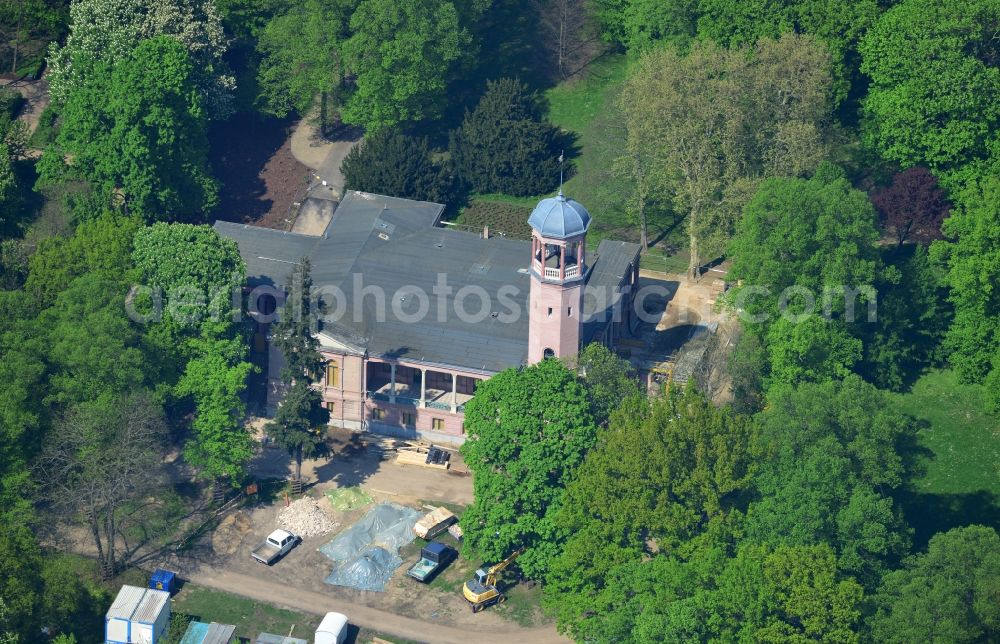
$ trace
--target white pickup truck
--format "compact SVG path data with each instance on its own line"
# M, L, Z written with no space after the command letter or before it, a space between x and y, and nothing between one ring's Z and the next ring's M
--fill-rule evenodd
M300 537L290 532L279 529L274 531L260 544L252 550L251 555L257 561L266 565L271 565L293 548L301 541Z

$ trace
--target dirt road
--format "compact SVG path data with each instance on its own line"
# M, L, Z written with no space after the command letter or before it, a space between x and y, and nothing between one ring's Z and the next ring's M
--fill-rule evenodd
M259 601L320 615L330 611L342 612L347 615L351 623L399 637L438 644L466 644L473 639L472 634L485 641L518 641L536 644L562 643L570 641L557 633L554 627L523 628L513 624L483 628L475 626L447 626L402 616L365 605L332 598L326 595L233 572L203 567L187 575L191 583L244 596Z

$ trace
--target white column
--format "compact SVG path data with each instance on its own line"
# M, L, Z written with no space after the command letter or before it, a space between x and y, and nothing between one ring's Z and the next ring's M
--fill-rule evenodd
M421 389L419 405L421 408L425 407L426 383L426 369L421 368Z
M452 413L457 413L457 375L453 373L452 376L452 396L451 409Z
M396 389L396 366L394 363L390 363L391 377L390 386L391 384L390 393L390 402L395 403Z

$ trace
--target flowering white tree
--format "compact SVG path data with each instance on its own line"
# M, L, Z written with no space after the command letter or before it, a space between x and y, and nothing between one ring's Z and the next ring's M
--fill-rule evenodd
M49 56L49 80L52 99L62 103L73 89L80 85L79 74L74 73L73 61L80 56L113 64L123 58L143 40L162 35L174 38L186 47L200 73L200 83L207 109L212 118L224 118L232 113L232 96L236 81L222 60L228 45L221 18L213 0L75 0L70 7L70 32L63 47L53 44Z

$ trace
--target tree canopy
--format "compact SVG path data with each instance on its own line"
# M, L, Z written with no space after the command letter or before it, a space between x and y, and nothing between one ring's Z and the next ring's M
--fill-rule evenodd
M906 167L920 165L945 174L950 180L963 181L986 172L986 165L996 158L1000 120L1000 57L993 37L1000 25L1000 6L992 0L904 0L886 11L861 42L861 70L872 79L864 104L865 140L885 157Z
M347 36L347 23L353 2L341 1L332 3L319 0L307 0L270 19L262 29L257 40L257 49L262 58L258 73L262 105L267 112L283 117L293 110L305 116L320 96L321 103L332 102L344 81L345 72L340 52L340 46Z
M750 456L751 427L744 419L714 406L691 387L661 399L629 399L618 409L568 486L555 523L569 536L560 553L551 563L545 590L545 602L556 614L560 628L578 640L648 641L637 636L639 613L660 612L685 583L678 573L684 561L707 555L725 544L740 514L732 502L748 487L753 466ZM679 577L661 593L653 590L664 575Z
M82 76L78 86L68 93L61 113L63 122L55 143L47 148L39 167L42 185L72 178L87 180L108 206L115 206L149 220L190 219L210 212L217 202L217 186L208 169L207 155L206 116L202 96L193 89L195 65L184 46L171 38L162 36L145 40L112 63L78 55L73 68Z
M162 289L168 315L174 316L177 323L196 325L211 315L217 319L230 315L234 309L240 310L241 290L245 280L245 265L235 242L221 237L210 226L160 222L139 230L135 236L132 257L148 287Z
M949 241L935 243L934 252L947 267L947 282L951 288L950 297L955 309L953 321L945 340L950 352L950 360L964 380L972 382L991 378L990 394L996 408L1000 409L1000 351L1000 299L997 294L997 285L1000 281L1000 182L994 177L975 182L961 193L956 208L944 223L943 230Z
M872 634L877 641L891 643L944 641L960 643L988 640L1000 630L1000 539L994 529L978 525L970 525L938 534L931 538L927 551L908 559L902 569L887 573L874 599L877 609L871 620Z
M342 117L347 122L362 125L371 132L400 123L438 117L445 104L449 73L460 59L469 42L468 31L461 23L455 5L447 0L361 0L350 19L351 36L343 44L342 51L347 68L356 76L355 88L343 108Z
M477 387L475 397L465 405L466 441L460 450L473 475L475 501L461 516L465 536L462 547L498 562L518 548L527 547L517 562L527 577L541 579L568 533L556 525L554 518L562 504L563 489L595 440L596 430L585 388L565 365L556 360L545 360L523 369L509 369L494 376Z
M357 190L405 198L449 204L454 200L454 183L448 168L436 162L425 138L409 136L389 129L385 129L367 137L346 155L341 167L347 189Z
M848 374L863 356L859 325L866 322L881 263L875 244L878 238L875 212L865 192L853 189L841 170L826 163L810 179L776 178L766 179L746 207L728 249L733 259L731 277L745 283L729 297L747 316L747 328L765 340L771 382L819 381Z
M621 101L627 133L626 154L644 161L627 167L642 168L643 193L654 199L658 196L686 216L690 248L689 272L696 276L700 269L705 246L726 241L738 212L761 179L768 176L801 176L816 168L825 155L825 126L832 108L832 84L830 55L810 37L786 35L777 40L762 40L752 49L727 50L708 42L695 43L686 55L670 46L645 53L627 80Z
M557 128L543 118L538 97L517 79L503 78L497 81L488 81L486 90L474 110L467 112L460 128L452 134L450 143L451 161L457 175L471 190L481 193L502 193L520 196L536 195L555 189L558 180L561 137Z
M602 425L607 423L612 413L626 400L640 394L638 377L633 366L626 360L620 357L601 344L596 342L587 345L570 362L570 366L578 370L586 387L591 404L593 416Z
M873 193L871 199L879 214L883 228L891 230L895 236L899 245L912 238L925 244L941 237L941 226L943 221L949 214L950 206L943 191L939 188L937 178L925 168L916 167L895 174L890 185L882 187Z
M752 542L795 545L830 544L836 551L840 568L870 586L876 584L882 572L896 564L909 547L908 530L890 494L906 482L907 470L903 455L916 434L914 422L890 407L883 393L853 374L844 380L773 388L766 409L758 415L759 439L754 448L760 468L754 484L761 497L749 510L747 536Z
M49 58L50 69L48 75L52 97L59 104L64 104L76 91L85 91L91 82L91 76L101 72L81 63L87 61L106 63L111 68L132 55L133 50L145 40L165 36L179 43L191 56L194 63L192 83L204 97L207 110L212 118L224 118L231 113L232 93L235 83L222 59L229 44L214 0L76 0L70 4L70 31L64 45L52 47Z

